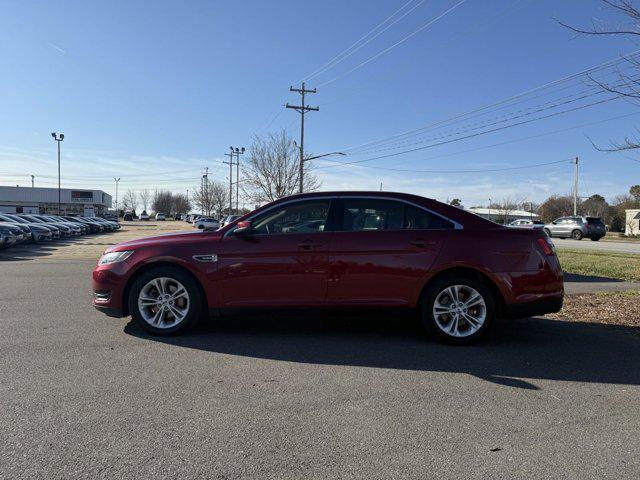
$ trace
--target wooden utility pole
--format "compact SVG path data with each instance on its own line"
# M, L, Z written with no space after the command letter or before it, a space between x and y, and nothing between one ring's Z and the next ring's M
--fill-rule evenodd
M288 103L284 106L287 108L294 109L301 114L301 124L299 154L299 192L303 194L304 186L304 127L305 113L308 111L318 111L320 107L311 107L305 104L305 94L310 93L317 93L317 89L306 89L303 81L301 88L290 87L290 91L300 93L301 97L301 105L291 105Z
M575 157L574 170L574 179L573 192L574 202L573 215L577 217L577 211L578 189L578 169L579 157Z

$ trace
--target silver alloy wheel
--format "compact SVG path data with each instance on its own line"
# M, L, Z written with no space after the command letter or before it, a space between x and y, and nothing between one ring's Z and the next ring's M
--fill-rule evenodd
M190 301L188 293L185 287L175 279L167 277L158 277L148 282L141 290L138 299L138 308L141 315L148 324L156 328L165 329L175 327L185 319L189 311L190 305Z
M472 287L465 285L451 285L440 292L436 297L433 307L433 315L436 324L445 334L455 337L467 337L473 334L481 328L485 321L487 313L487 309L485 301L481 294Z

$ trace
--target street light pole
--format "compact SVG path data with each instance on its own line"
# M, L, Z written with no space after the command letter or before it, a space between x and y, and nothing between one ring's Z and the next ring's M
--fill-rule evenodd
M57 150L58 172L58 215L62 214L61 213L61 183L60 174L61 170L60 165L60 144L64 139L64 134L58 134L55 132L50 133L54 139L57 143Z
M233 153L236 157L236 215L239 215L239 169L240 155L245 153L245 147L237 148L239 147L231 147L232 157L233 160Z
M119 218L118 199L118 184L120 180L120 177L114 177L114 178L116 185L116 196L115 200L116 210L116 218Z

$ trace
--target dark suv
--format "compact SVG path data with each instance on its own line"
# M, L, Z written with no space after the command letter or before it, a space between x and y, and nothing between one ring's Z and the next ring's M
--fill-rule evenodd
M601 238L605 236L606 232L605 226L601 219L597 217L589 217L574 216L570 217L561 217L550 223L545 225L544 230L547 235L551 237L568 238L572 238L576 240L580 240L585 237L589 238L593 241L597 241Z

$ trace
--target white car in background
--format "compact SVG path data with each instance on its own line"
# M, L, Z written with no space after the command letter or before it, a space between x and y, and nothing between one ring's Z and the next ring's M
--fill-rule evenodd
M165 213L159 212L157 214L156 212L155 219L157 221L164 221L166 220L166 216Z
M194 228L201 229L213 229L217 230L220 226L220 222L216 219L211 217L204 217L197 220L194 224Z
M150 218L146 211L143 211L140 215L139 219L142 221L149 221L150 219Z
M544 228L545 223L539 220L520 219L518 220L514 220L506 226L513 227L525 227L537 229L541 229Z

